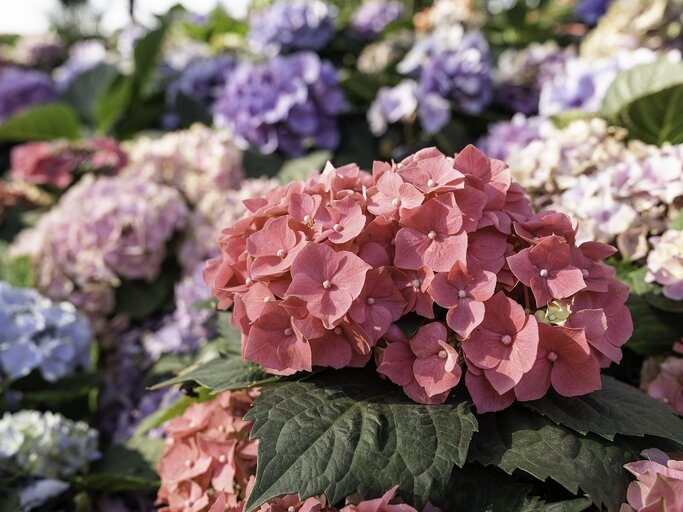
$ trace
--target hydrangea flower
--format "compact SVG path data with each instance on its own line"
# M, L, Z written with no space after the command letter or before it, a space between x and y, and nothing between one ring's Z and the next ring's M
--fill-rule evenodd
M400 2L393 0L365 0L354 13L350 21L350 31L357 37L364 39L373 39L380 35L385 28L403 15L403 6Z
M79 368L88 369L90 365L90 346L93 336L87 320L69 303L55 303L39 295L35 290L15 288L4 282L0 282L0 382L6 380L13 381L25 376L37 369L46 381L54 382L74 372Z
M278 56L262 64L244 62L237 66L229 78L214 108L214 115L217 125L227 128L234 135L236 143L243 148L253 145L265 153L271 153L278 149L290 156L299 155L311 147L335 149L340 141L336 117L345 110L347 105L338 83L337 71L329 61L321 60L315 53L303 52L284 57Z
M9 460L29 476L59 479L69 477L87 469L89 464L100 457L97 431L90 429L86 423L73 421L57 413L23 410L13 414L6 412L0 419L0 459Z
M124 145L129 157L129 162L122 174L144 181L148 181L172 187L180 191L191 205L196 205L206 195L214 191L223 192L239 188L244 172L241 163L241 152L235 147L227 133L199 124L195 124L188 129L165 134L156 139L146 136L141 136Z
M466 32L459 24L449 27L439 28L423 39L418 41L397 67L401 73L416 76L418 83L418 115L424 129L430 133L436 133L447 124L451 117L451 104L468 113L479 113L491 102L493 95L492 89L491 62L488 45L482 34L477 31Z
M624 467L635 476L637 480L629 485L627 492L628 505L621 507L627 512L645 512L651 510L660 510L664 512L675 512L683 508L683 461L675 460L660 450L653 448L644 451L640 454L647 459L627 464Z
M60 90L65 91L76 77L85 72L106 61L107 57L107 50L103 41L96 39L89 39L77 42L70 47L68 59L59 67L55 70L53 75Z
M76 179L77 175L92 172L104 174L116 174L127 164L127 156L114 139L103 137L96 137L85 141L73 142L62 140L50 142L34 142L17 145L11 149L11 175L13 179L40 185L46 185L61 189L65 189Z
M52 300L68 300L91 317L97 330L103 327L101 322L114 308L114 290L125 279L142 279L151 281L158 277L162 263L166 257L166 247L173 234L185 225L188 212L183 200L175 189L128 176L94 178L89 174L65 193L58 204L40 219L34 227L22 233L11 249L12 256L26 255L31 258L38 289Z
M488 128L488 133L477 141L477 146L493 158L499 159L505 161L515 157L513 156L526 147L532 142L541 138L541 131L542 125L548 121L538 117L526 117L521 113L517 113L508 121L503 121L491 124Z
M368 109L367 117L370 129L374 135L382 135L386 130L388 125L401 121L407 121L411 119L416 112L418 107L417 90L417 84L414 80L406 79L393 87L381 87L378 92L377 96Z
M646 282L656 282L663 286L663 293L667 298L678 301L683 300L683 231L677 230L669 230L658 237L653 237L649 240L653 246L652 250L648 255L647 262L648 272L646 276Z
M336 168L328 163L322 173L271 190L266 196L247 202L248 213L221 232L220 255L209 261L204 274L220 309L233 308L232 322L242 333L243 358L259 363L273 374L288 375L316 367L362 367L376 354L378 371L403 388L411 399L424 403L442 403L465 374L465 382L480 413L504 408L516 401L545 394L551 386L559 393L570 396L587 393L600 387L600 369L621 359L621 347L633 331L625 301L629 290L615 279L615 269L601 262L616 250L597 241L577 246L576 223L564 214L551 211L535 215L505 164L470 146L451 158L430 147L395 163L375 162L371 174L351 164ZM395 323L410 313L421 326L411 340L401 333Z
M175 105L177 94L181 92L207 107L211 107L216 100L227 79L227 75L232 71L236 64L235 59L229 55L216 55L218 56L200 58L192 62L184 69L180 75L168 88L166 94L166 103L171 108Z
M575 7L574 12L578 19L589 25L595 25L599 20L607 11L613 0L580 0Z
M65 56L66 51L64 43L56 34L43 34L39 35L32 35L22 36L14 45L11 51L12 60L25 66L44 68L51 68L60 63Z
M294 50L321 50L334 36L334 26L336 15L336 8L321 0L279 0L270 6L255 12L250 16L248 40L250 45L255 51L269 55L274 55Z
M679 343L675 343L673 349L678 355L663 359L654 357L646 359L643 364L641 371L641 377L640 388L652 397L666 404L672 411L680 416L683 416L683 358L679 357L683 354L683 344Z
M57 91L53 82L49 76L43 72L10 67L3 67L0 71L0 123L29 107L52 102L57 99Z

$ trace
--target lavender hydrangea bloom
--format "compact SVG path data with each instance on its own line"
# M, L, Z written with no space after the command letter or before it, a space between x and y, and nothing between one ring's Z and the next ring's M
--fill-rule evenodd
M310 52L275 57L263 64L243 63L237 66L230 76L213 110L216 123L232 132L238 145L243 148L253 144L266 154L278 149L290 156L300 155L311 147L335 149L340 141L336 116L346 109L346 103L338 82L337 72L331 63Z
M388 25L397 20L403 15L403 6L400 2L392 0L366 0L355 12L351 20L350 28L352 33L359 38L368 39L373 39L379 35Z
M150 281L157 278L166 255L166 246L173 234L185 224L189 212L178 190L129 176L105 177L95 178L91 175L86 175L62 197L58 205L40 219L36 226L23 232L10 250L12 256L25 255L32 259L38 289L53 300L68 300L89 315L92 321L102 320L114 307L114 289L120 285L123 279L144 279Z
M417 93L417 83L413 80L407 79L402 81L394 87L381 87L376 98L373 102L368 110L367 116L370 129L374 135L378 135L382 134L387 130L387 125L410 119L416 111L418 106Z
M78 368L90 368L89 349L92 338L92 333L87 320L69 303L55 303L39 295L35 290L15 288L4 282L0 282L0 382L5 379L12 381L25 376L37 369L45 380L53 382L72 373Z
M653 245L653 249L649 254L647 260L648 272L646 278L646 282L657 282L663 286L663 293L668 299L679 301L683 300L683 231L679 230L668 230L660 236L651 238L650 241Z
M491 62L488 45L482 34L477 31L466 32L460 25L438 29L414 46L398 67L401 73L418 75L418 114L423 127L427 132L434 133L440 130L451 118L451 102L466 113L479 113L491 102L493 95L492 89Z
M217 98L218 94L226 81L227 75L236 65L234 58L228 55L221 55L212 57L201 58L190 63L177 80L172 83L167 90L166 104L173 107L178 93L180 92L195 99L204 106L211 107Z
M490 125L487 134L479 140L477 145L490 157L504 161L527 146L533 141L541 138L541 127L545 120L537 117L525 117L523 114L519 113L514 115L510 121L503 121Z
M579 20L589 25L595 25L598 21L607 11L612 1L613 0L580 0L575 7L575 14Z
M90 429L86 423L72 421L57 413L23 410L13 414L5 413L0 419L0 460L9 459L30 476L50 478L62 478L71 476L86 469L89 463L99 458L97 431Z
M60 90L66 90L75 77L88 70L105 61L107 56L107 51L104 44L101 40L93 39L78 42L71 47L67 61L61 66L55 70L54 77Z
M47 74L39 71L9 67L0 69L0 123L28 107L51 102L57 99L57 91L53 82Z
M270 6L254 13L251 17L248 37L250 45L255 51L268 55L275 55L279 53L295 50L318 50L325 46L334 35L334 23L336 15L336 9L321 0L279 0Z

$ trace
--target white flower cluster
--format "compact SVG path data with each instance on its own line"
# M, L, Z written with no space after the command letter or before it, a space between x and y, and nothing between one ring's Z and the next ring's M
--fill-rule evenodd
M663 285L663 294L668 298L674 300L683 300L683 231L679 230L669 230L658 237L652 237L650 241L654 248L649 254L647 259L648 273L646 277L646 281L651 282L656 282Z

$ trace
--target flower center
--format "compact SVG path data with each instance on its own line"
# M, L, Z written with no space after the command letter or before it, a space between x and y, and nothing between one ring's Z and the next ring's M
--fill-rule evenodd
M193 507L194 503L195 502L191 499L187 499L189 500L186 500L185 505L186 507L191 509Z
M432 230L426 235L432 240L433 240L437 237L437 233L436 232Z
M188 459L185 461L185 465L187 468L191 468L193 465L193 461Z
M334 224L332 229L337 232L340 232L342 230L342 226L340 224L336 223L337 224Z
M263 298L263 302L265 303L270 301L270 297L267 296Z
M341 335L342 333L342 329L340 327L336 327L333 332L337 335Z
M458 293L458 297L461 298L461 299L466 297L466 292L463 290L459 290Z
M446 359L448 355L446 351L442 349L438 353L438 357L441 359Z
M429 187L433 187L435 184L434 180L433 179L429 179L427 182L427 184Z
M224 464L226 461L227 460L225 455L220 455L218 459L221 464Z
M549 320L552 322L556 320L556 316L554 314L550 314L548 317L548 321Z
M303 217L303 221L306 223L308 223L312 220L311 216L307 214Z
M507 335L505 335L501 337L501 342L505 345L509 345L512 341L512 340L511 336Z
M252 278L248 277L247 277L245 281L245 283L247 286L251 286L249 285L253 284L253 282Z
M278 257L283 258L286 256L286 251L282 249L279 249L276 254Z
M540 276L544 278L548 276L548 270L546 269L541 269L539 273Z
M421 285L421 283L419 279L416 279L412 280L411 284L415 289L419 289Z
M293 332L292 328L288 327L289 328L284 329L284 335L286 336L290 336L294 333Z
M295 512L296 510L294 506L289 506L287 510L287 512Z
M195 421L190 421L189 426L191 428L195 428L196 426L196 425Z
M554 352L549 352L547 355L547 359L552 362L556 361L558 358L557 354Z
M587 278L589 275L589 271L586 269L582 269L581 271L584 278Z
M329 289L331 286L331 284L329 280L326 280L322 282L322 287L325 289Z
M392 205L395 207L397 207L401 206L401 200L398 198L394 198L392 201Z
M375 299L373 298L368 298L366 302L367 302L368 305L373 305L375 303Z

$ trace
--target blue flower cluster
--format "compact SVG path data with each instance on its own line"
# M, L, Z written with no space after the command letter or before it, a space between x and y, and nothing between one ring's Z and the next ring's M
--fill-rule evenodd
M6 380L13 381L25 376L37 369L46 381L53 382L72 373L78 368L88 368L90 363L90 346L92 339L92 333L88 321L69 303L55 303L39 295L35 290L15 288L4 282L0 282L0 382Z
M418 102L418 115L424 129L431 133L437 132L449 122L451 117L451 103L466 113L475 114L481 112L491 101L493 97L491 62L488 43L479 31L466 32L460 25L438 28L427 37L417 43L398 66L399 72L416 76L418 80L417 96Z
M0 123L24 109L31 106L47 103L56 100L58 95L55 85L50 77L43 72L12 67L0 68Z
M337 72L330 62L320 59L317 54L310 52L301 52L287 56L277 56L262 64L246 62L240 63L230 75L222 92L214 107L214 115L216 124L231 131L238 146L245 148L252 144L265 153L271 153L278 149L290 156L300 155L310 148L335 149L339 141L337 117L347 106L343 93L339 86Z
M254 13L251 17L248 37L250 45L254 51L269 55L273 55L294 50L318 50L325 46L332 38L334 34L334 24L336 16L336 9L320 0L280 0L268 7Z
M575 8L575 14L578 19L589 25L595 25L599 20L607 11L612 1L613 0L579 0Z
M400 2L393 0L367 0L356 11L351 19L350 28L352 33L357 37L364 39L374 39L390 24L399 19L403 14L403 6Z

